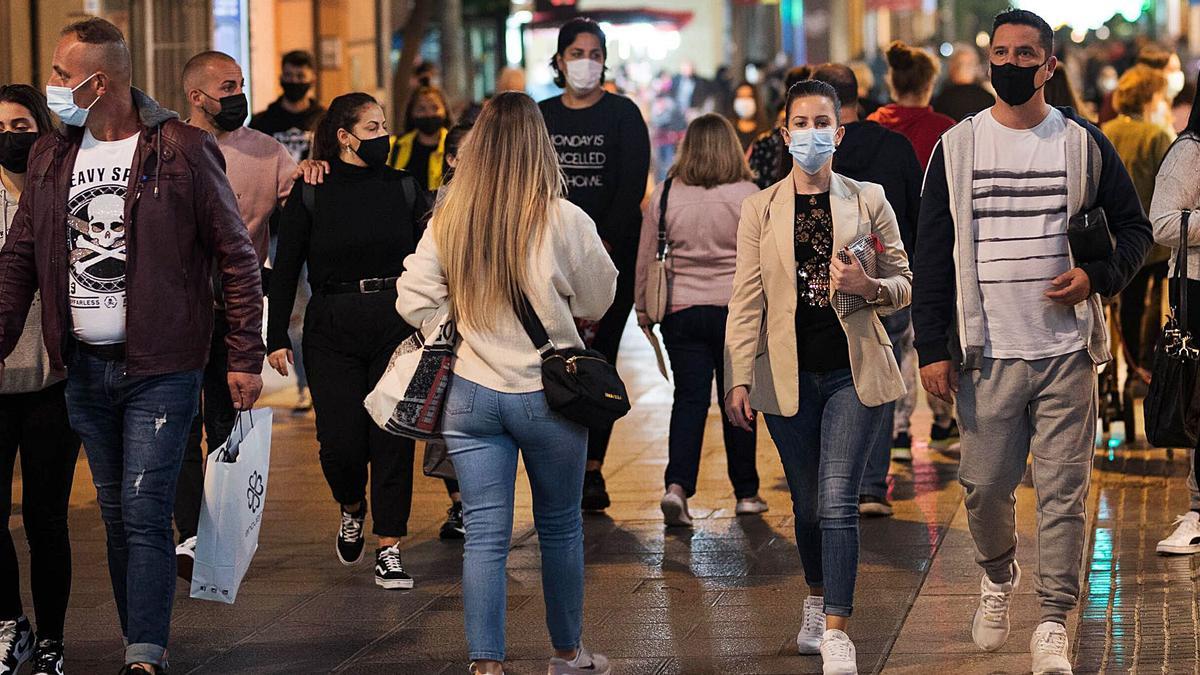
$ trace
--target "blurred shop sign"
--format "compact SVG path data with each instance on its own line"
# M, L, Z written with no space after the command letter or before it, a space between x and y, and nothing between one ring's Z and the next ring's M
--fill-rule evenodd
M920 11L923 5L922 0L867 0L866 5L868 9L872 10L887 9L891 11Z

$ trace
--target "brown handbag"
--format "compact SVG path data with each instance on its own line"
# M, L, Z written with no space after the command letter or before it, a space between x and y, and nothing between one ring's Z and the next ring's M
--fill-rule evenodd
M673 179L669 177L664 184L660 200L656 254L648 269L645 292L645 313L653 324L661 323L667 312L669 304L669 282L667 269L669 250L666 233L666 215L668 195Z

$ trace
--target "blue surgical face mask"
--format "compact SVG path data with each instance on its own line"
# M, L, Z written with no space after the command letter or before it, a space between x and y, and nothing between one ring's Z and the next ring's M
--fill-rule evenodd
M72 89L71 87L46 85L46 94L48 107L67 125L79 127L84 126L90 110L98 100L99 96L86 108L80 108L74 101L73 95L75 91L95 77L99 73L94 73Z
M811 175L818 173L836 150L835 136L837 131L833 128L807 129L790 131L789 152L797 164L807 173Z

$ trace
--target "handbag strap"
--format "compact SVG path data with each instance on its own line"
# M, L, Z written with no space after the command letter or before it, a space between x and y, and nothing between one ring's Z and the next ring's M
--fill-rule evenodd
M520 321L526 333L541 357L544 361L554 351L554 347L543 324L536 313L526 294L522 290L521 297L521 306L517 314Z
M673 177L668 177L664 183L660 199L657 240L656 259L660 261L664 260L666 256L667 244L666 230L667 226L666 219L668 199L668 195L673 181Z
M1187 298L1188 285L1187 280L1189 222L1191 211L1185 208L1181 211L1180 228L1180 243L1178 248L1175 272L1175 279L1178 291L1178 311L1175 317L1177 325L1185 325L1188 319Z

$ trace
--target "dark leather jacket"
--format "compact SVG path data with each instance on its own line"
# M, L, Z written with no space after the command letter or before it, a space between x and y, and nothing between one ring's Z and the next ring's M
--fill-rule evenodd
M213 136L186 124L136 88L132 93L142 126L129 182L124 217L127 252L126 279L126 372L135 377L199 369L208 361L213 323L213 287L210 274L216 265L230 326L228 366L234 372L261 373L265 349L261 338L262 294L258 260L225 174L224 159ZM68 244L67 203L74 163L83 137L83 128L68 128L66 134L49 134L38 140L31 152L25 188L5 246L0 252L0 360L12 352L22 331L35 291L41 291L44 340L53 368L64 368L64 356L73 339L68 294Z

